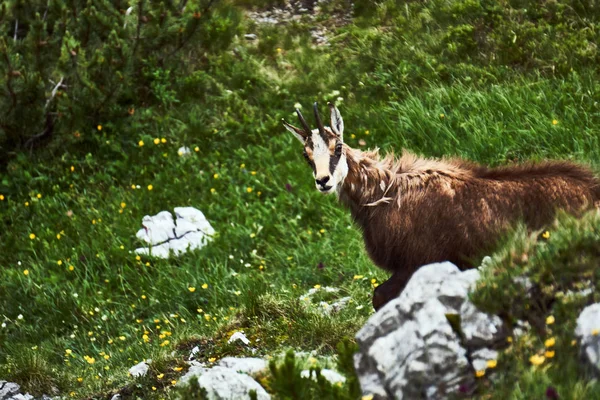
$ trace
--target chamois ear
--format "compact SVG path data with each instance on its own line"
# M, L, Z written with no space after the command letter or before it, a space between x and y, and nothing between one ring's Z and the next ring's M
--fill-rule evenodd
M300 142L304 144L306 140L307 135L303 130L292 125L288 123L283 119L282 118L282 122L286 129L292 133Z
M343 141L343 137L344 123L341 115L339 111L335 105L331 103L327 103L330 109L331 115L331 128L334 133Z

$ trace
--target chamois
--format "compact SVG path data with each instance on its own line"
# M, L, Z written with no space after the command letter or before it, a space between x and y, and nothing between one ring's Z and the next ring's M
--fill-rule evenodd
M331 127L324 127L314 102L314 115L318 129L311 130L300 111L296 110L302 129L283 121L284 126L304 145L304 156L312 169L317 189L323 193L336 193L340 202L349 209L354 220L361 229L368 254L376 265L393 273L391 277L374 290L373 305L376 310L400 294L412 274L422 265L448 260L463 269L472 268L473 259L492 249L499 235L517 221L523 221L530 230L537 230L552 222L558 208L574 214L600 205L600 180L586 167L566 161L549 161L494 168L490 168L460 159L431 159L418 157L406 151L397 159L392 155L381 158L377 149L368 152L351 148L343 142L344 123L338 109L330 103Z

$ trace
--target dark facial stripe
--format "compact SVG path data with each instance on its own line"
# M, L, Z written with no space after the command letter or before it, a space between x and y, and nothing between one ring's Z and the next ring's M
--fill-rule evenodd
M335 170L336 169L338 164L341 157L341 144L339 141L336 145L336 149L333 155L330 156L329 169L331 175L333 175ZM338 147L340 151L338 153Z

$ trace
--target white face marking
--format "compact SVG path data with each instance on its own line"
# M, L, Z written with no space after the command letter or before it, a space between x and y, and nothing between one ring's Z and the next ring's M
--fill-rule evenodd
M315 179L329 178L325 186L330 188L324 191L322 185L316 184L317 189L323 193L327 194L332 193L340 187L348 172L348 167L345 155L342 155L332 175L330 172L330 160L331 156L328 144L323 139L320 135L317 129L314 129L311 137L313 145L312 152L312 156L315 167L314 175Z

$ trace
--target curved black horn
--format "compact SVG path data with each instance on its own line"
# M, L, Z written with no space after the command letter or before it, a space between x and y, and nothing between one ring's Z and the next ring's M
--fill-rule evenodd
M309 126L305 120L303 116L298 108L295 109L295 110L301 123L303 127L306 132L306 135L310 135L312 130L311 130Z
M325 139L326 139L326 135L324 126L319 115L317 102L315 102L313 107L314 109L314 113L317 124L318 129L321 136Z

